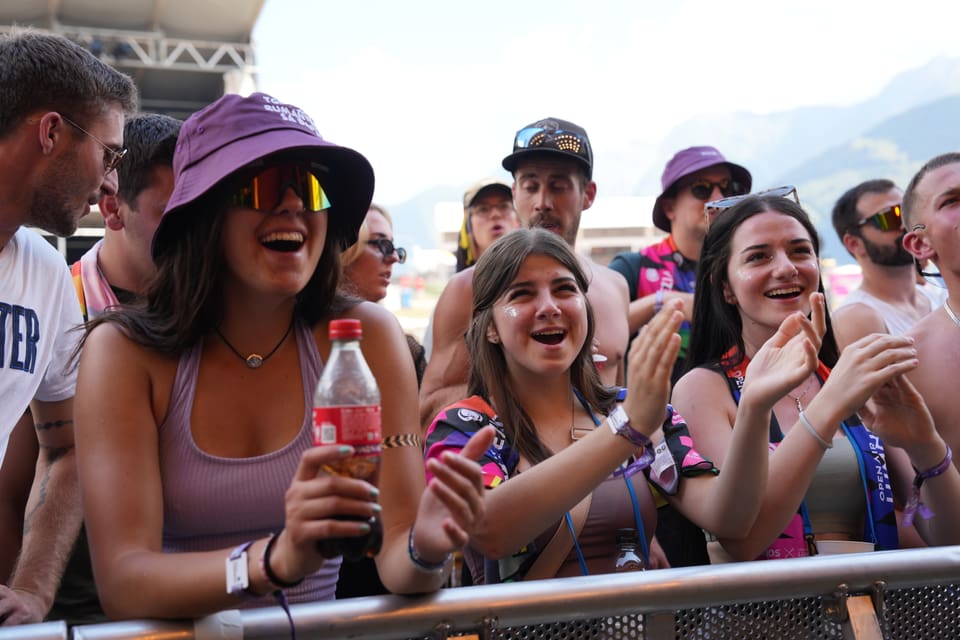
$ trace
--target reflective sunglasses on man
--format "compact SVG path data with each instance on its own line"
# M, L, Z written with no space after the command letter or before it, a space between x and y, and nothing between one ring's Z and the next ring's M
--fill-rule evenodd
M255 209L261 211L271 211L279 205L288 188L292 188L301 200L305 210L312 212L318 212L332 206L318 178L314 172L301 164L282 164L267 167L243 180L232 196L232 203L237 206Z
M397 258L397 262L401 264L405 263L407 253L405 249L401 247L397 247L391 239L385 238L367 240L367 245L376 246L379 251L385 259L396 253Z
M747 198L753 196L762 196L792 198L799 206L800 202L796 187L792 185L787 185L779 187L773 188L758 192L754 194L745 194L728 197L708 202L704 206L704 211L706 220L708 224L718 214L732 207Z
M856 227L860 228L868 224L881 231L899 231L903 229L901 205L897 204L886 208L856 223Z
M585 156L589 156L589 145L582 133L550 128L539 126L525 128L517 132L514 142L514 149L534 148L541 147L552 148Z
M116 169L128 152L126 148L115 149L106 144L97 137L63 114L59 115L69 124L98 143L104 149L104 159L105 175Z

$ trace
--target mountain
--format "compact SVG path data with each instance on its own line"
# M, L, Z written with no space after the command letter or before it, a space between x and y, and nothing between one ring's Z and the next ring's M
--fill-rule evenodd
M729 158L748 167L754 177L754 189L760 189L780 184L777 177L788 175L793 168L821 155L825 150L857 138L899 114L947 96L960 94L960 58L939 57L919 68L896 75L879 94L864 102L846 107L805 107L783 112L762 115L743 112L698 116L676 127L667 134L659 148L660 164L647 170L635 183L634 195L659 193L663 163L678 150L689 146L707 144L717 147ZM917 133L921 136L927 135L928 124L919 120Z
M785 172L775 183L797 185L801 201L814 218L823 240L822 256L835 258L840 264L853 262L840 243L831 225L830 214L833 204L845 190L865 180L876 178L890 178L903 189L920 166L929 159L939 154L960 149L960 128L956 127L957 116L960 112L960 90L957 94L915 107L881 122L867 131L830 148Z

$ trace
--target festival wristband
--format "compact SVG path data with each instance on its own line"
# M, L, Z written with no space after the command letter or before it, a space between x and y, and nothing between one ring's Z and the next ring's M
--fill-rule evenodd
M917 472L913 482L913 488L903 513L903 524L906 526L912 526L914 516L918 511L923 519L928 519L935 515L920 499L920 491L923 484L926 479L932 478L940 475L947 471L952 463L952 449L946 444L946 453L944 458L940 463L929 469L921 472L914 467Z
M656 291L655 297L654 312L655 314L661 311L663 307L664 301L664 289L661 288Z
M644 449L649 447L652 451L652 442L649 438L632 427L629 417L624 409L618 404L610 413L607 417L607 424L610 430L613 434L624 438L639 448Z
M249 589L250 586L248 568L248 555L247 551L253 543L253 541L249 541L233 549L225 562L226 592L231 595L241 595L256 596Z

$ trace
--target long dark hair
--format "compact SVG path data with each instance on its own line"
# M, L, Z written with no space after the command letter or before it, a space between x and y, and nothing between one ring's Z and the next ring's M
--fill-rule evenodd
M533 464L543 461L552 453L539 438L534 424L522 407L522 395L536 390L518 389L511 385L502 344L494 344L487 339L488 329L493 323L493 307L512 283L525 258L532 255L542 255L555 259L572 273L581 292L586 295L588 282L576 256L563 239L553 233L539 229L517 229L498 240L477 260L473 278L472 320L466 338L471 361L468 383L468 394L481 396L494 404L509 439L518 452ZM571 383L589 405L607 414L612 408L616 398L616 390L603 385L592 359L592 346L595 327L594 315L590 301L586 299L587 333L582 349L570 367Z
M222 249L224 220L227 212L229 181L224 185L216 187L190 207L194 210L177 216L176 241L167 243L155 257L157 271L142 299L135 304L110 310L87 324L87 334L100 323L109 322L119 325L130 339L139 344L163 353L178 354L195 344L201 337L219 325L223 318L224 302L222 295L225 266ZM318 265L304 289L297 295L296 312L310 327L345 310L358 302L355 298L338 293L340 248L340 237L328 232Z
M718 214L711 223L704 241L698 266L690 349L687 363L688 369L700 366L712 366L720 363L722 356L732 347L736 347L733 360L722 362L723 366L734 366L742 361L744 354L741 317L736 305L728 303L724 297L724 284L728 283L728 271L733 235L742 223L756 215L767 212L779 213L793 218L802 224L810 236L815 254L819 259L820 241L817 231L806 212L791 199L771 196L749 196L729 209ZM839 356L830 318L826 312L826 330L818 358L829 367L833 367ZM818 291L824 292L822 278L818 285Z

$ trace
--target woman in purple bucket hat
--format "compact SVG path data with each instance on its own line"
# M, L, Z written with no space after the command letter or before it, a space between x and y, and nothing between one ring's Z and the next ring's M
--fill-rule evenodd
M380 514L384 541L376 562L383 581L393 592L414 593L439 589L446 576L451 552L463 545L483 508L481 471L473 460L489 446L493 431L479 434L469 452L427 466L436 479L426 488L419 439L416 379L404 336L394 317L381 307L337 294L340 250L354 242L374 191L373 169L361 154L324 140L304 111L260 93L246 97L227 95L187 119L181 131L174 159L175 186L151 248L159 272L141 303L115 309L91 323L83 348L76 408L77 446L84 505L98 589L107 614L114 618L189 618L231 608L333 599L341 557L324 557L317 544L325 539L364 536L371 530L367 520ZM351 454L350 447L312 445L312 393L331 349L327 325L340 317L362 321L364 355L380 386L384 440L379 485L327 473L323 468Z

